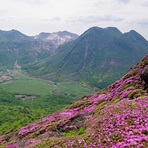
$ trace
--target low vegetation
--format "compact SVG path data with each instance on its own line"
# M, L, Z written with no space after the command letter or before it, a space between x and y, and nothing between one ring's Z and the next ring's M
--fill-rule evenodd
M57 95L51 94L53 95L40 96L36 96L38 97L34 100L28 100L23 102L23 101L15 97L11 93L5 92L1 87L0 92L0 134L2 134L5 132L7 132L13 129L14 130L19 129L24 126L28 124L38 120L46 115L51 114L51 113L64 107L72 101L73 101L73 99L67 96L61 95Z
M144 61L148 60L148 56L134 68L124 76L120 79L103 90L92 95L86 96L79 100L73 102L68 106L43 118L32 124L30 124L16 131L12 131L1 136L0 137L1 146L2 145L10 147L28 147L47 148L51 147L56 148L62 148L66 147L71 148L77 147L82 148L93 148L100 147L98 148L118 147L125 148L123 147L132 148L136 147L143 148L148 148L148 98L147 83L144 78L142 80L141 74L145 73L145 69L147 69L147 65Z
M73 101L76 100L81 97L85 94L89 94L93 92L93 91L87 88L82 87L82 86L75 82L67 82L55 83L51 81L47 81L42 79L31 77L19 70L15 71L7 71L0 74L3 76L11 76L11 80L6 80L2 83L0 83L1 88L0 89L0 134L2 134L11 130L16 130L30 123L34 122L43 117L47 115L64 107Z

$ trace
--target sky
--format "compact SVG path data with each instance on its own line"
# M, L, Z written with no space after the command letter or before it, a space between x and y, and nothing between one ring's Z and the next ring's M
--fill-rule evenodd
M64 31L64 30L75 33L79 35L91 27L96 26L104 28L107 27L117 27L122 33L127 32L131 30L135 30L148 40L148 0L0 0L0 30L8 30L15 29L27 35L36 35L42 32L48 32L50 33L60 31Z

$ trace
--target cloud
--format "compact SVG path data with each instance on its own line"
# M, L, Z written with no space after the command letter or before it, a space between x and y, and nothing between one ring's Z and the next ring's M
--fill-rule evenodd
M0 17L0 21L5 21L8 20L4 17Z
M109 15L105 15L107 16L93 16L81 17L70 19L68 20L72 22L86 23L90 23L105 22L118 22L123 21L123 18L121 18Z
M129 3L131 1L129 0L116 0L123 3Z
M148 1L146 1L142 3L142 7L143 6L147 7L148 5Z
M138 25L147 26L148 28L148 19L143 19L145 20L141 20L137 22Z
M10 16L6 17L0 16L0 21L11 21L15 19L15 17L14 16Z
M100 7L103 6L103 7L108 5L109 6L116 6L122 4L126 4L130 2L130 0L105 0L107 1L103 0L94 0L93 5L95 6L93 7L100 6ZM118 8L117 7L117 9L118 9Z
M33 6L37 5L40 5L45 4L50 0L16 0L20 3L24 3L28 5L35 5Z
M61 21L63 20L59 17L53 17L49 18L42 18L41 21Z
M18 30L22 30L22 32L27 32L27 34L37 34L41 31L52 32L58 30L70 30L76 33L80 33L89 27L99 25L102 27L112 26L116 26L118 28L123 31L128 31L132 29L138 30L147 36L148 19L147 18L148 8L147 10L148 4L148 0L72 0L74 1L66 0L13 0L15 1L9 0L0 0L0 29L10 29L14 28Z
M60 21L63 20L59 17L53 17L49 20L52 21Z

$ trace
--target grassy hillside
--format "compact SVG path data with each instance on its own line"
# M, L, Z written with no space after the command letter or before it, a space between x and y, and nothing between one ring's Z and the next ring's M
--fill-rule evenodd
M133 68L125 75L120 79L103 90L92 95L86 96L79 100L72 103L66 107L50 115L43 118L32 124L26 126L17 131L12 131L1 136L0 137L1 146L18 147L23 148L27 147L46 148L66 148L64 147L73 148L77 147L82 148L148 148L148 68L148 56L147 56Z
M127 33L123 34L116 28L112 27L105 28L93 27L82 34L79 38L60 47L58 52L54 55L46 59L41 62L37 62L30 66L25 68L28 72L34 74L32 75L40 76L47 79L51 79L55 81L76 81L84 83L92 87L97 87L101 89L105 87L113 82L122 76L144 56L148 53L148 42L139 34L135 31L131 31Z

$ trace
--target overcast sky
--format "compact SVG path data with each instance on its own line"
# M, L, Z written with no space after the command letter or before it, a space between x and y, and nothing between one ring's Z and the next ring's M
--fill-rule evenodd
M95 26L103 27L103 28L111 26L117 27L122 33L127 32L131 30L135 30L145 37L148 41L148 0L0 0L0 30L9 30L14 29L18 30L27 35L35 35L41 32L54 32L66 30L74 33L81 34L90 27Z

